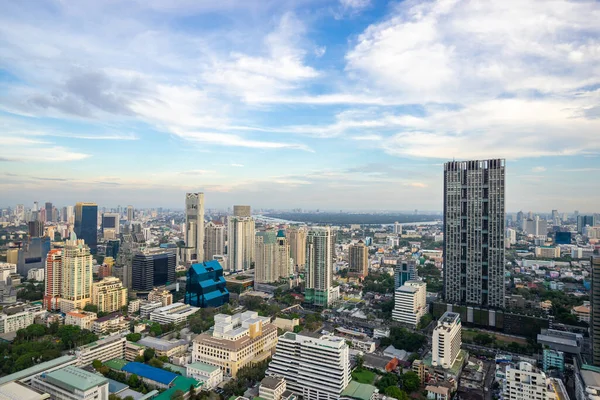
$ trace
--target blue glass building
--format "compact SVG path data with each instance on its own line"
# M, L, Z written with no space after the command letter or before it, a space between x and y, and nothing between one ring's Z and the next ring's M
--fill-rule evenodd
M187 273L187 278L185 299L185 303L197 307L219 307L229 302L229 293L226 287L226 282L223 276L223 270L218 261L213 260L200 263L192 264Z
M396 289L404 285L404 283L410 280L415 280L417 277L416 262L413 258L409 260L398 260L395 269L395 287Z
M76 235L79 239L83 239L90 249L91 254L96 254L97 250L98 222L98 206L94 203L77 203L75 207L75 217L74 230Z

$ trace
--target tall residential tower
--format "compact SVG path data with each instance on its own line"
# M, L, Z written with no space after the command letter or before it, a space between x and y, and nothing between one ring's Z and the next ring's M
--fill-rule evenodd
M332 284L334 248L334 242L333 233L330 227L311 227L308 231L306 245L306 285L305 298L307 302L320 306L327 306L336 300L335 289Z
M246 270L251 268L254 261L255 239L255 224L251 215L250 206L242 206L236 205L234 208L234 215L228 217L228 243L227 247L228 259L228 270L232 272Z
M204 223L204 193L186 193L186 246L194 249L195 256L191 256L199 262L204 262L204 236L205 232Z

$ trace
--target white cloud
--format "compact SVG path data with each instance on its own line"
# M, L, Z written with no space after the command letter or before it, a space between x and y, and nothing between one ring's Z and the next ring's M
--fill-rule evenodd
M8 136L3 134L0 139L2 142L2 154L0 154L0 162L51 162L78 161L90 157L90 155L50 143L46 141L21 137Z
M537 166L532 168L532 172L537 173L541 173L546 171L547 169L546 167L542 166Z

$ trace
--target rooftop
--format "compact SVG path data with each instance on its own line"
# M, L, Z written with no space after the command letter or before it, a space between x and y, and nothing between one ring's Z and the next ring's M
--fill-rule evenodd
M122 317L124 316L121 313L117 312L118 313L113 313L100 318L98 318L94 321L98 323L104 322Z
M135 374L141 377L158 382L164 385L169 385L174 379L178 377L178 375L174 373L164 370L146 365L141 363L135 362L130 362L122 368L122 372L123 371L130 373Z
M200 362L196 362L187 365L188 368L196 369L204 372L211 373L214 371L219 369L219 367L214 366Z
M147 336L147 337L140 339L137 343L141 345L155 349L161 351L167 351L177 347L187 345L188 343L186 340L182 339L171 341L164 339L151 337Z
M355 381L350 381L347 387L343 391L341 395L343 397L348 397L360 400L370 400L373 394L374 393L379 391L375 386L367 384L362 384Z
M128 362L128 361L121 359L116 358L105 362L104 365L111 369L119 371L121 371L123 368Z
M108 380L104 377L73 366L69 366L47 373L43 373L41 376L51 383L64 389L71 391L75 390L86 391L98 386L108 383Z
M263 387L270 389L275 389L284 383L286 381L282 378L279 378L271 376L264 377L260 384L262 388Z
M9 382L5 384L0 386L0 399L7 400L11 400L15 399L22 400L34 400L49 399L50 397L48 394L40 392L32 388L18 382Z
M75 360L77 357L68 355L66 356L58 357L58 358L35 365L31 367L9 375L0 378L0 385L12 381L17 381L40 373Z

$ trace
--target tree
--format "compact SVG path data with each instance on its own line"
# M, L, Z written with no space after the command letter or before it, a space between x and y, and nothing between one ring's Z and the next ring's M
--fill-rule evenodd
M95 305L91 304L87 304L84 308L84 312L85 311L91 312L98 313L98 307Z
M161 327L159 324L155 323L153 323L149 330L151 335L154 336L158 336L162 335L163 332Z
M408 400L409 398L407 394L396 386L390 386L385 389L384 394L387 396L392 397L398 400Z
M141 381L140 381L139 377L135 374L131 374L129 377L128 381L128 385L133 388L137 388L140 384Z
M143 356L139 355L135 357L134 361L137 362L143 363L145 362L145 358Z
M386 373L386 374L382 376L378 382L376 384L380 391L384 392L386 388L390 386L396 386L398 382L398 378L397 375L390 373Z
M92 365L94 369L99 370L102 366L103 365L101 361L97 359L95 359L94 361L93 359Z
M357 369L359 371L363 369L364 365L364 358L361 356L357 356L356 363L356 371Z
M164 364L163 361L162 361L157 358L153 358L148 361L148 363L149 365L156 368L163 368Z
M137 333L131 333L127 335L126 334L126 339L131 342L138 342L141 338L142 337L141 334Z
M155 351L156 350L149 348L145 350L144 351L143 355L145 362L147 362L154 358L155 356Z
M419 389L420 385L421 385L419 376L413 371L408 371L402 375L401 379L402 383L402 388L408 393L414 392Z

